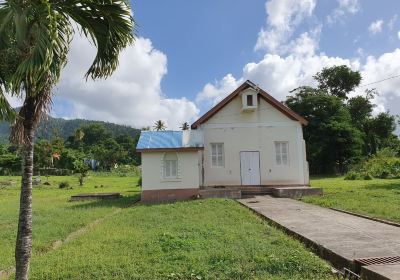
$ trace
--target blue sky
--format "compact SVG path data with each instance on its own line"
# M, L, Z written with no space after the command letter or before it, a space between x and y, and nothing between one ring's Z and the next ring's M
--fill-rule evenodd
M137 31L140 35L151 39L154 45L168 55L168 73L162 81L163 90L168 96L175 97L186 96L194 98L196 94L200 91L206 82L221 78L228 72L240 75L243 65L252 60L259 58L260 54L253 51L258 32L265 21L265 0L254 0L249 6L249 1L241 0L233 1L229 0L211 1L184 1L180 0L164 1L151 1L141 0L133 2L132 6L139 26Z
M86 83L82 77L94 56L95 50L85 39L78 36L73 40L69 57L69 64L63 72L61 81L55 92L56 96L52 114L59 117L97 119L140 127L151 125L158 119L164 120L170 128L176 128L184 121L192 122L203 113L247 79L251 79L279 100L284 100L291 89L301 85L314 85L312 76L324 67L345 64L362 73L364 84L374 82L400 73L400 2L394 0L378 1L343 0L251 0L214 0L192 1L174 0L164 1L138 0L131 3L138 26L136 32L138 36L136 43L121 54L120 67L109 80ZM372 85L381 93L374 101L376 105L375 112L390 110L393 114L400 114L400 78ZM359 88L353 94L363 94L366 88Z

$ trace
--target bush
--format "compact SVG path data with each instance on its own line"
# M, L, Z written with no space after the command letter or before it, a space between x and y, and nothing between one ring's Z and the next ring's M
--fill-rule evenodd
M359 180L361 178L360 174L354 171L349 171L346 175L344 179L347 180Z
M93 172L93 175L102 176L109 176L128 177L134 177L141 176L141 170L139 166L129 165L120 165L116 168L112 169L108 172Z
M355 180L359 178L366 180L370 180L373 178L385 179L390 178L400 178L400 159L397 155L395 151L386 148L381 150L377 154L362 162L358 166L354 168L346 174L345 179L348 180Z
M366 173L363 174L363 179L366 180L372 180L373 178L370 174L366 172Z
M142 176L140 176L138 182L137 181L137 186L140 186L141 188L142 184Z
M63 181L59 183L59 188L62 189L66 189L70 188L70 185L68 181Z

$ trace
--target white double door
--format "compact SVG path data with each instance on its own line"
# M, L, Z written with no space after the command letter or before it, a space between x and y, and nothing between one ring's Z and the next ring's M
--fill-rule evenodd
M245 152L240 152L240 161L241 177L241 181L242 185L260 185L260 153L257 151L247 151Z

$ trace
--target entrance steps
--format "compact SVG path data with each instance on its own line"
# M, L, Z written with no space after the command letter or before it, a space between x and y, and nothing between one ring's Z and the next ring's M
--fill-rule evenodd
M289 198L293 198L295 199L310 195L322 195L322 188L312 188L308 186L300 185L291 185L289 186L223 186L207 187L200 189L199 194L201 198L228 198L232 199L245 198L250 198L255 196L266 195L271 195L276 197Z

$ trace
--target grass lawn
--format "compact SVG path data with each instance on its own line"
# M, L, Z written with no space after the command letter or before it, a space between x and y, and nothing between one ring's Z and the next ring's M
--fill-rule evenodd
M105 216L120 208L125 207L140 197L139 187L136 187L137 178L129 177L102 177L92 176L87 179L83 187L78 187L78 177L50 177L49 181L51 185L49 186L44 185L34 186L33 197L33 254L34 258L39 255L47 252L57 240L64 240L71 233L97 219ZM18 217L19 194L20 188L20 177L0 177L0 271L14 265L14 250ZM121 192L124 197L118 200L102 201L68 202L71 195L86 192ZM73 189L59 189L58 184L62 181L68 181Z
M34 254L31 265L31 279L335 279L330 273L330 268L326 263L308 251L297 241L287 236L234 201L221 199L202 200L156 205L138 205L124 208L138 197L138 189L134 185L135 178L97 177L89 178L85 187L74 186L73 190L59 190L55 181L65 179L54 177L50 187L36 187L34 194ZM17 219L18 189L10 186L0 189L0 239L6 250L0 250L0 267L4 268L12 265L16 223ZM113 202L67 202L70 194L82 192L121 191L126 197ZM63 240L72 232L101 217L104 218L89 227L80 235L65 242L57 249L51 249L54 240ZM95 183L104 185L104 188L94 188ZM78 180L71 177L67 179L74 182Z
M355 181L344 180L342 176L335 178L313 178L310 184L314 187L323 187L324 195L320 197L304 197L303 201L327 207L332 207L359 213L379 218L400 222L400 179L385 179L363 180L353 180Z

